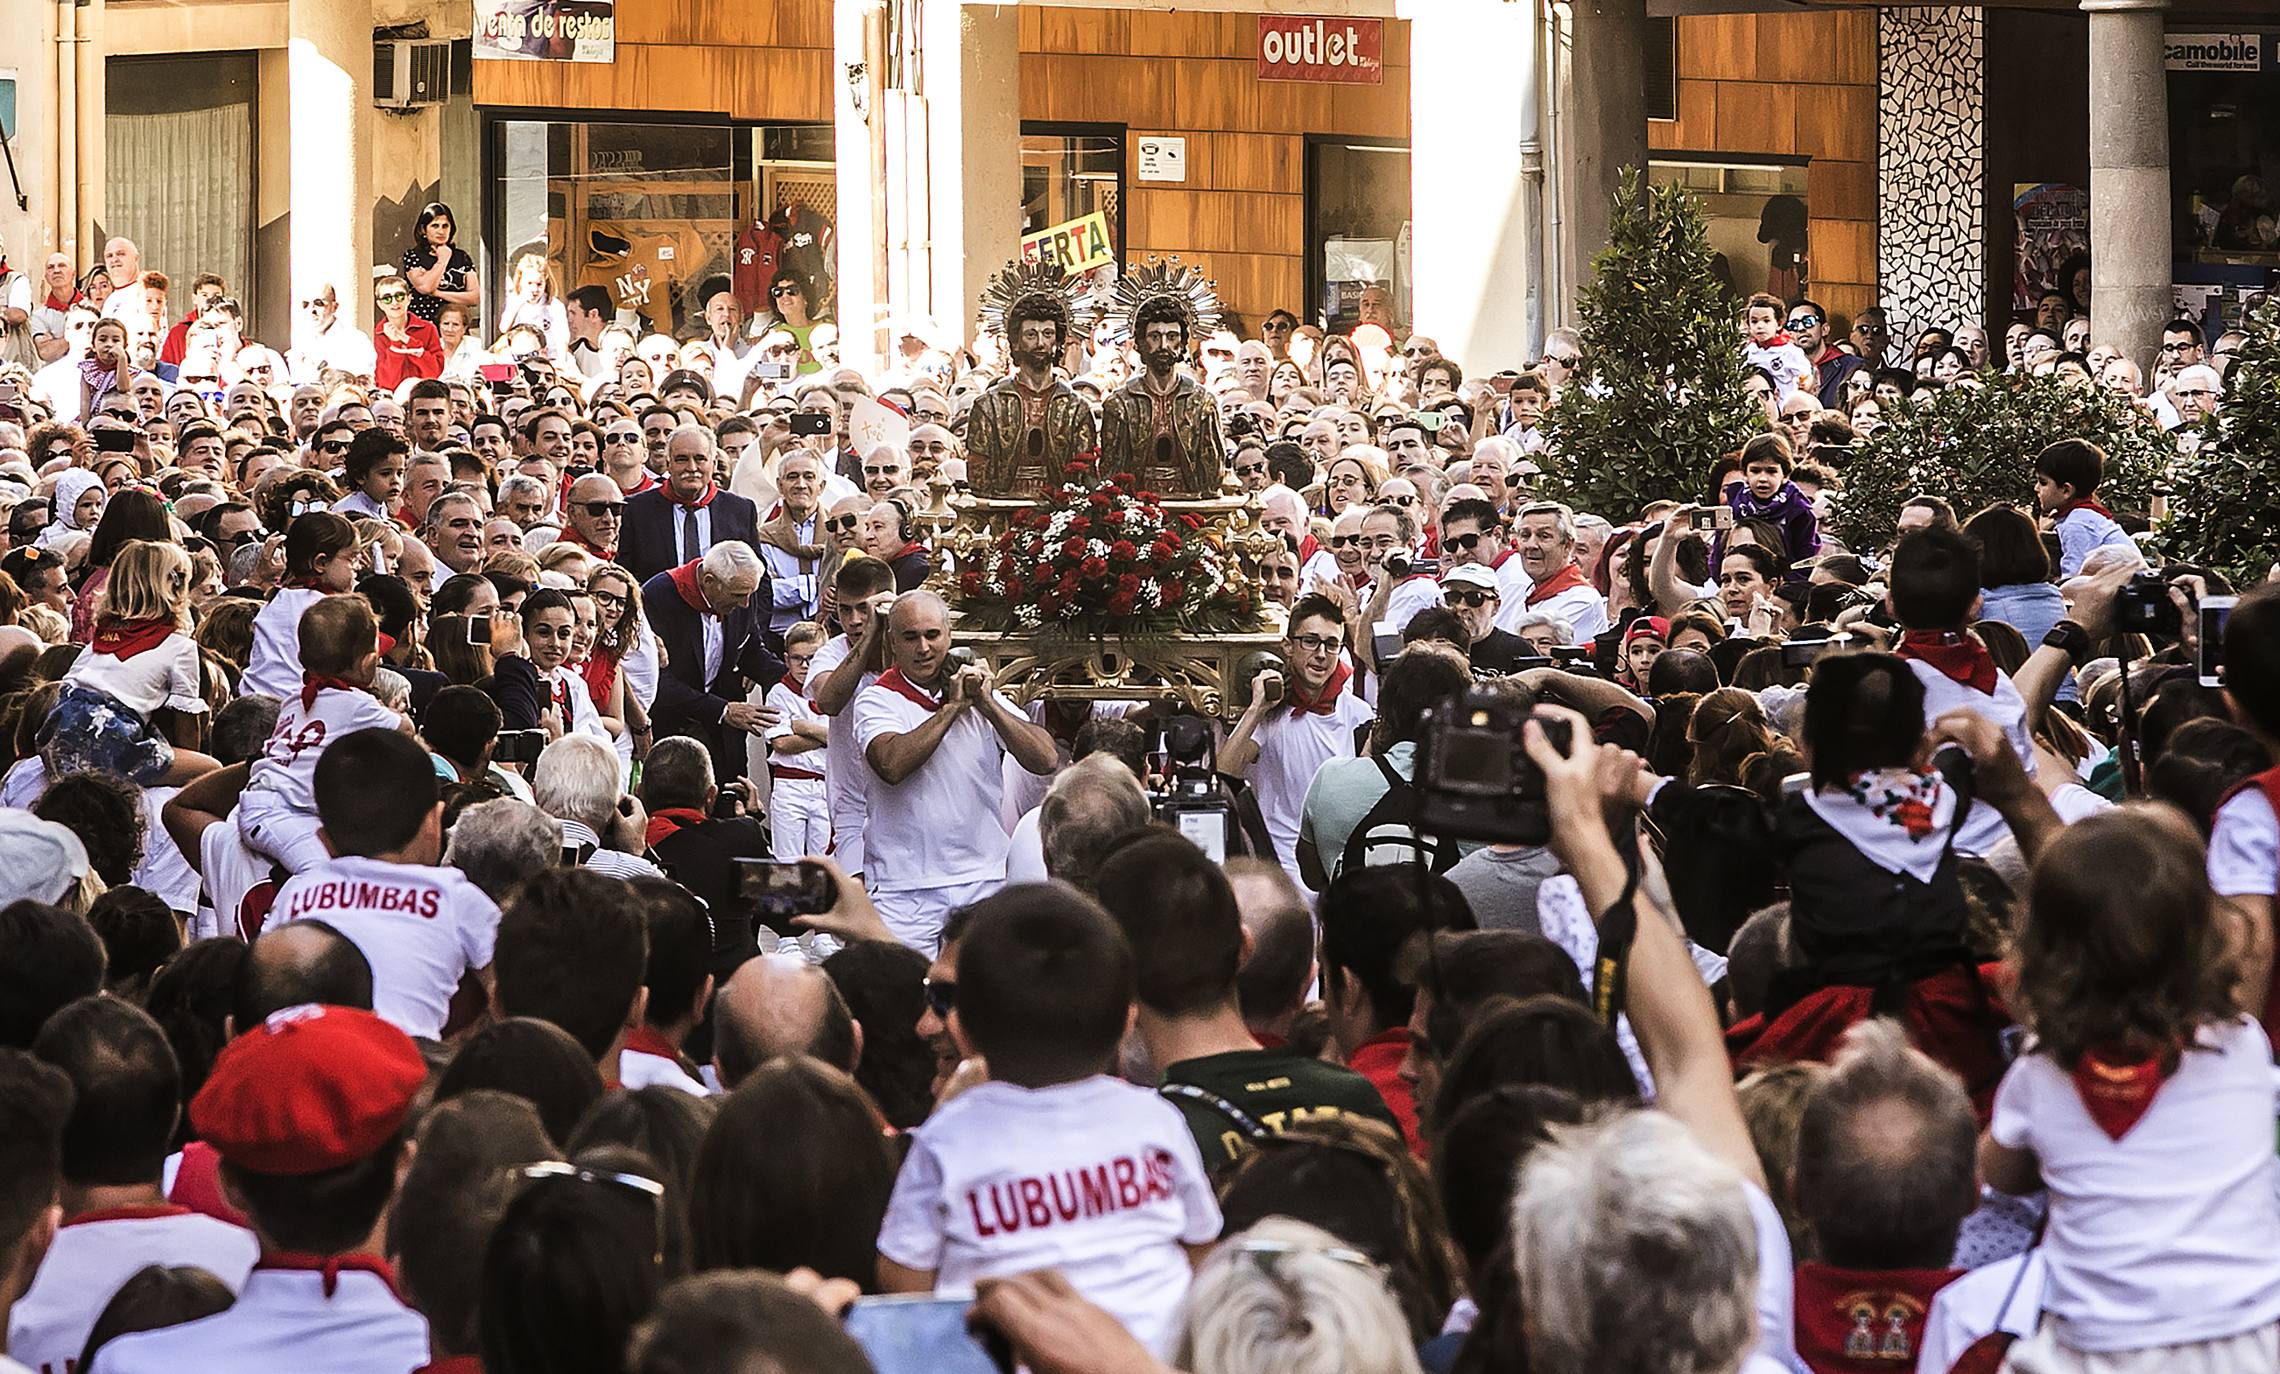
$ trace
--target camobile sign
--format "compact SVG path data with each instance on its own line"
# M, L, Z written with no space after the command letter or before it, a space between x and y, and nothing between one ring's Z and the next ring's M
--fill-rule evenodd
M2261 33L2170 33L2165 36L2165 67L2171 71L2214 71L2257 72L2264 69L2268 35Z
M1334 18L1262 14L1258 16L1257 78L1261 80L1363 84L1383 83L1383 20L1367 18Z

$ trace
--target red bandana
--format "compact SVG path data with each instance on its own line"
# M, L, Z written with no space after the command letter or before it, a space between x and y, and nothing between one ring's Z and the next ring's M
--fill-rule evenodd
M627 1033L623 1048L627 1052L646 1054L678 1062L680 1057L679 1051L659 1033L647 1026L641 1026Z
M364 691L363 685L335 677L306 672L301 697L304 711L312 709L315 698L322 690L329 689L348 691Z
M322 1291L328 1298L336 1292L340 1273L351 1271L376 1274L401 1301L393 1269L385 1260L371 1255L353 1254L323 1255L286 1251L270 1251L263 1254L255 1269L317 1272L322 1275Z
M675 505L687 510L701 509L708 506L714 500L718 493L717 485L709 481L704 492L694 500L684 501L672 495L670 489L667 490L668 499Z
M926 692L908 679L896 668L890 668L876 680L876 685L895 693L930 711L939 709L942 699Z
M1337 700L1352 676L1351 667L1345 663L1337 663L1319 695L1309 699L1294 677L1289 684L1289 700L1293 720L1309 714L1329 715L1334 712Z
M2075 511L2081 509L2088 509L2110 520L2114 518L2112 512L2094 498L2084 497L2066 502L2056 513L2056 518L2061 521Z
M122 660L128 660L159 646L179 629L169 617L153 617L137 619L115 619L106 617L99 620L90 646L95 652L112 655Z
M711 818L699 808L662 808L651 813L644 839L645 847L651 847L683 829L702 824Z
M1983 645L1969 635L1954 631L1936 632L1908 631L1903 633L1895 654L1901 658L1922 661L1952 680L1982 694L1994 693L1999 674L1995 664Z
M921 542L908 542L896 553L888 558L889 563L895 562L911 555L926 552L926 547Z
M2164 1082L2177 1071L2182 1052L2173 1047L2133 1060L2123 1058L2120 1053L2086 1049L2070 1073L2078 1095L2091 1118L2112 1140L2120 1141L2146 1113Z
M1914 1369L1932 1296L1960 1276L1964 1270L1850 1270L1810 1261L1797 1267L1794 1284L1796 1350L1804 1365L1820 1374L1901 1374Z
M190 1208L170 1203L130 1205L91 1210L72 1217L61 1224L65 1227L110 1221L163 1219L193 1214Z
M1525 605L1534 606L1572 588L1585 585L1586 579L1578 566L1571 562L1549 578L1535 585L1525 599Z
M677 591L689 607L701 614L716 614L702 592L699 574L701 558L670 569L669 575Z
M585 538L574 526L566 525L561 532L561 540L587 551L606 561L614 561L614 552L592 543Z

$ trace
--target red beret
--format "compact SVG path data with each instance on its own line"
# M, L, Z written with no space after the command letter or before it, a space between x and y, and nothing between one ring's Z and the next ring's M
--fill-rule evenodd
M225 1045L190 1108L190 1125L227 1162L253 1173L306 1176L371 1157L398 1132L426 1076L426 1063L409 1035L370 1012L342 1007L306 1005L278 1011L261 1026Z

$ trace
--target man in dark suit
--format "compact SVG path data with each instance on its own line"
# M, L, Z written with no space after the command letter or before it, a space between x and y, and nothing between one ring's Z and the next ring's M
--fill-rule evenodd
M745 737L761 735L778 713L746 702L750 686L770 687L785 675L785 665L766 643L769 602L765 570L755 550L741 541L717 542L701 559L672 567L649 578L642 586L643 607L667 657L650 714L657 736L687 735L704 743L713 756L717 777L742 777L746 767Z
M720 489L713 479L714 441L711 432L697 425L682 425L667 438L664 484L629 498L624 511L617 561L645 583L666 570L699 559L716 544L732 540L755 546L758 538L758 512L750 500Z

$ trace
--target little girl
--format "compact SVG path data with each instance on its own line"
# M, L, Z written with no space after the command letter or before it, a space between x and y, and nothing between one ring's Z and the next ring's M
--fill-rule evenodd
M162 707L200 716L208 710L200 688L200 650L189 634L192 563L184 550L171 542L132 541L116 554L91 643L64 675L62 695L38 735L42 756L51 777L89 768L148 786L180 786L218 765L210 757L188 750L177 750L150 719Z
M2279 1099L2268 1037L2244 1007L2263 993L2242 984L2246 935L2222 922L2208 884L2201 840L2183 816L2163 807L2132 804L2070 825L2035 866L2027 920L2019 939L2017 1008L2034 1036L2002 1081L1979 1159L1984 1182L2011 1194L2047 1187L2051 1211L2042 1250L2049 1274L2041 1329L2010 1350L2006 1368L2022 1374L2084 1370L2239 1371L2280 1369L2280 1214L2272 1133Z
M344 461L344 477L351 491L333 504L332 510L350 517L364 516L385 523L398 521L409 451L407 443L389 431L376 426L355 435Z
M255 617L253 646L241 683L241 695L263 694L283 699L300 691L304 672L298 634L300 619L307 609L328 595L352 591L356 578L358 538L349 518L329 511L311 511L293 518L285 536L286 569L283 584Z

